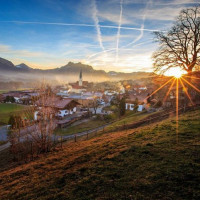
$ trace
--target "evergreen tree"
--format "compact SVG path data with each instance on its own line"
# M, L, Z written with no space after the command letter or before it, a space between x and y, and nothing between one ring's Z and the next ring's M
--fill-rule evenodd
M125 107L125 98L124 97L120 100L119 107L119 115L121 116L125 115L126 110Z

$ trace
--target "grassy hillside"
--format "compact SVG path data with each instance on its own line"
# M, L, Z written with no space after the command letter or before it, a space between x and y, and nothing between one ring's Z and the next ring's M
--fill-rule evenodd
M100 200L105 199L166 199L200 199L200 110L180 115L179 125L178 144L176 141L177 137L175 128L176 123L174 118L158 123L132 130L108 133L89 140L80 142L67 144L64 149L47 155L33 162L5 171L0 173L0 189L1 199L27 199L57 199L61 200L72 199L81 200L96 199Z
M117 121L113 123L106 128L106 131L110 131L115 130L117 126L123 126L125 123L126 125L134 123L136 121L143 119L148 116L150 116L156 113L149 113L145 111L141 112L136 112L136 113L132 111L129 111L120 119L119 120L117 114L114 114L112 118L108 121L106 121L100 118L91 119L85 120L81 123L77 125L68 126L68 127L60 129L59 127L55 132L58 135L67 135L74 134L76 133L85 131L96 128L100 126L102 126L112 121L117 120Z

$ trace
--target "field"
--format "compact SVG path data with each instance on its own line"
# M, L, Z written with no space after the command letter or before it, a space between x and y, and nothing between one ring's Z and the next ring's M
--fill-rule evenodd
M27 109L27 106L15 104L11 104L7 103L9 104L4 103L0 103L0 125L2 125L7 124L9 119L10 115L14 114L16 115L20 114Z
M19 88L17 89L13 89L13 91L18 91L29 90L33 88ZM5 93L11 91L12 91L12 89L8 89L6 90L0 90L0 94Z
M80 124L67 127L68 128L58 129L55 132L55 134L60 135L67 135L74 134L80 132L86 131L92 129L94 129L100 126L102 126L114 120L118 119L118 117L117 116L113 116L111 120L107 121L98 118L96 119L90 119ZM124 116L116 122L112 123L112 125L111 125L106 128L107 131L111 130L115 128L116 130L116 126L121 126L125 124L129 124L144 118L152 114L145 112L139 112L135 113L131 112L127 112L125 116Z
M113 123L106 128L107 133L109 131L117 130L117 127L120 127L125 125L125 126L130 124L134 124L133 123L138 121L141 120L145 119L145 118L154 114L159 113L159 112L148 113L147 111L142 111L144 112L140 112L132 113L134 112L129 112L127 116L123 117L119 120Z
M0 94L1 94L9 91L7 90L0 90Z
M86 131L103 125L107 122L101 120L95 119L90 119L89 121L81 123L82 124L66 127L68 128L59 129L61 128L56 129L55 134L58 135L67 135L74 134L80 132Z
M194 199L200 199L200 126L199 122L200 118L200 110L196 110L182 115L179 119L179 131L177 136L175 118L168 119L164 121L139 128L126 131L122 131L103 134L89 140L76 142L65 145L62 150L50 153L33 162L16 167L0 173L0 191L2 199L39 199L43 200L52 199L57 199L61 200L70 199L84 200L93 199L131 199Z

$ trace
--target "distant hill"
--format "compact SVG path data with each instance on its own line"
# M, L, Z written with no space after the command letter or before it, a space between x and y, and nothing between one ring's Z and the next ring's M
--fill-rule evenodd
M15 66L18 70L29 71L33 70L34 69L30 67L23 63L20 64Z
M146 72L139 72L125 73L112 71L107 73L103 70L95 70L92 66L83 64L79 62L80 63L76 63L70 62L63 66L57 68L51 69L41 70L43 69L34 69L23 63L19 64L20 65L15 65L11 62L3 58L0 58L0 71L5 73L3 74L6 75L17 75L22 73L28 75L33 75L31 76L38 75L53 76L58 75L62 76L67 75L65 76L73 75L78 76L79 73L81 69L82 69L84 76L88 78L88 79L92 79L95 77L99 77L103 80L117 80L145 78L148 77L153 74ZM92 80L90 81L94 81L96 80ZM96 81L98 81L97 78Z
M12 62L9 61L5 59L1 58L0 59L0 70L3 71L16 71L17 69Z

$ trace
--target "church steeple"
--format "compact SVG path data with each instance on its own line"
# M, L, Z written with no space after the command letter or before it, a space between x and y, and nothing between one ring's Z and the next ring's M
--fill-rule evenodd
M79 81L79 86L82 86L82 69L80 70Z

